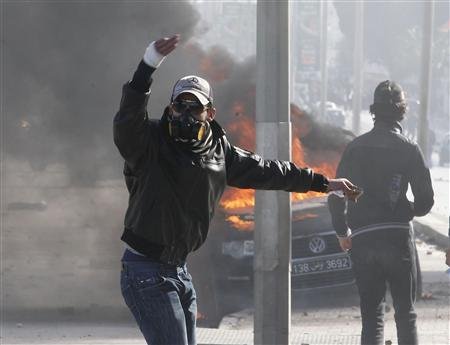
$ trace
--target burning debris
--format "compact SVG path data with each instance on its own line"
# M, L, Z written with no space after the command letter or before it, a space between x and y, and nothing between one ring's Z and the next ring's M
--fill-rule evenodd
M293 221L300 221L308 219L313 219L318 217L318 215L316 214L311 213L307 213L305 214L299 214L293 215Z
M231 215L226 218L226 221L230 223L231 225L237 229L244 231L253 231L254 227L254 219L253 215L248 215L247 218L249 219L246 219L241 216L235 215Z
M292 148L293 161L300 167L308 167L327 176L334 177L337 165L344 149L347 144L355 136L350 132L334 126L318 123L308 114L295 105L291 105L291 111L293 127ZM239 114L234 121L229 123L226 128L229 135L232 139L236 139L236 144L253 151L255 146L255 131L254 122L250 119L255 114L245 114L246 104L242 101L235 101L232 106L234 113ZM225 192L222 198L221 205L223 209L228 211L243 208L254 207L255 190L249 190L229 188ZM227 221L233 224L235 228L246 231L253 230L253 221L243 220L237 216L228 216ZM311 198L322 197L323 193L310 192L308 193L292 193L292 201L295 202Z

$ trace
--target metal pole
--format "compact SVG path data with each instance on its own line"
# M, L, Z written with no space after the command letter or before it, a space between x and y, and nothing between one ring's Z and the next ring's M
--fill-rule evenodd
M327 45L328 13L328 0L321 0L321 45L320 52L321 74L321 92L320 113L320 117L324 120L326 117L326 109L327 95L328 81L327 58Z
M425 157L428 159L427 151L428 149L428 132L429 128L428 123L429 98L430 94L430 84L432 72L432 65L431 67L432 55L433 27L434 23L434 0L424 2L424 15L422 49L421 87L419 120L418 137L418 143Z
M291 236L291 213L289 193L278 191L258 191L256 194L255 221L254 291L255 295L254 344L281 345L290 343L291 300L290 285ZM257 55L256 96L256 142L257 152L267 159L291 160L291 135L289 83L290 79L289 66L289 1L257 1Z
M360 132L360 123L361 101L361 96L363 84L363 40L364 34L363 36L364 24L363 26L364 18L364 5L362 0L360 0L355 3L355 15L354 48L354 69L353 73L354 77L353 94L353 132L358 136Z

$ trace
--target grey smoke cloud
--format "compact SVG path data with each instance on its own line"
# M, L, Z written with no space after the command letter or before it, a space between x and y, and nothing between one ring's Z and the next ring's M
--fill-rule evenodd
M57 161L66 163L70 169L74 182L84 183L96 180L101 169L118 161L112 141L112 117L117 110L122 84L130 78L149 41L165 35L180 32L187 41L192 35L199 17L198 13L186 2L68 2L6 2L3 6L4 29L2 33L2 47L4 59L4 73L3 77L5 121L5 153L29 160L34 169L44 169L48 163ZM168 59L167 65L160 70L165 80L158 79L158 87L164 89L178 75L183 73L185 66L175 59ZM160 95L157 91L152 100L158 103Z
M155 73L149 108L151 118L159 118L168 102L173 83L183 75L198 74L208 79L213 85L219 123L226 128L239 122L253 123L255 111L255 87L256 57L238 63L220 44L206 50L187 41L195 35L199 14L186 2L77 2L54 2L7 2L3 4L2 55L4 59L2 81L5 145L4 152L9 156L5 181L6 225L3 233L5 266L7 270L5 292L7 310L18 309L22 313L34 308L40 311L28 314L30 318L42 315L42 310L56 309L58 315L80 309L99 310L103 307L123 307L118 288L117 278L118 262L122 248L120 240L127 197L124 184L103 178L121 178L123 162L112 141L112 119L118 107L123 83L130 79L149 41L165 35L181 33L184 41ZM318 140L329 139L331 135L321 135L313 119L302 112L311 131L305 133L305 148L314 147ZM247 127L237 125L238 131L228 131L230 141L250 149L254 146L253 140L242 141ZM328 140L322 151L335 147L335 142ZM28 173L24 161L28 162L36 173ZM59 162L58 167L44 171L47 165ZM67 166L69 173L67 177L61 166ZM201 266L197 271L206 272Z
M123 83L130 79L149 41L172 33L181 33L183 41L179 48L170 55L154 75L155 82L153 86L149 109L151 118L159 118L168 102L173 83L183 75L198 74L209 79L214 89L219 122L225 127L244 115L253 121L255 109L255 56L239 63L219 43L206 51L199 45L186 43L194 35L200 16L188 2L150 2L8 2L4 4L4 28L2 44L4 49L4 74L3 78L6 120L5 125L6 142L5 152L17 158L28 160L34 170L43 170L50 163L64 163L69 169L72 184L89 185L104 177L121 177L121 160L112 142L112 119L117 109ZM236 111L237 102L244 106L243 111ZM238 136L240 132L231 132L230 137Z

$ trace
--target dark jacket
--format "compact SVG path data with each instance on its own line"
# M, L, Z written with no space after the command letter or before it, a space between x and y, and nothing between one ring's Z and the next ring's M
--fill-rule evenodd
M382 228L406 228L414 216L422 216L428 213L433 205L433 190L429 170L425 164L423 156L418 145L402 135L402 129L399 123L377 121L371 131L353 140L347 147L343 154L337 170L337 177L345 177L364 190L364 194L358 199L357 203L347 202L334 195L329 196L328 201L334 227L338 235L345 236L349 227L353 234L361 233ZM409 184L415 201L411 203L406 197Z
M210 223L226 185L242 188L249 188L298 192L315 191L325 191L328 181L323 175L313 173L310 169L299 169L293 163L275 160L265 160L253 153L234 146L229 143L223 130L216 121L210 122L214 140L211 149L204 156L197 156L184 149L168 135L166 115L160 120L149 120L146 109L149 96L149 92L138 91L128 83L123 86L123 93L119 111L114 120L114 141L125 161L124 172L126 184L129 192L129 203L125 218L125 229L122 238L129 246L143 254L150 256L162 246L170 248L172 258L184 259L188 253L199 248L207 236Z

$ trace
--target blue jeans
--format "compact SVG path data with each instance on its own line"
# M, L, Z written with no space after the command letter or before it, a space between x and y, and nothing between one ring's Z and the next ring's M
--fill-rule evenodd
M122 261L121 282L121 289L124 300L137 322L139 327L145 338L147 344L156 345L196 345L196 339L195 333L197 308L196 296L191 277L187 270L186 265L178 266L165 264L150 260L148 261Z

